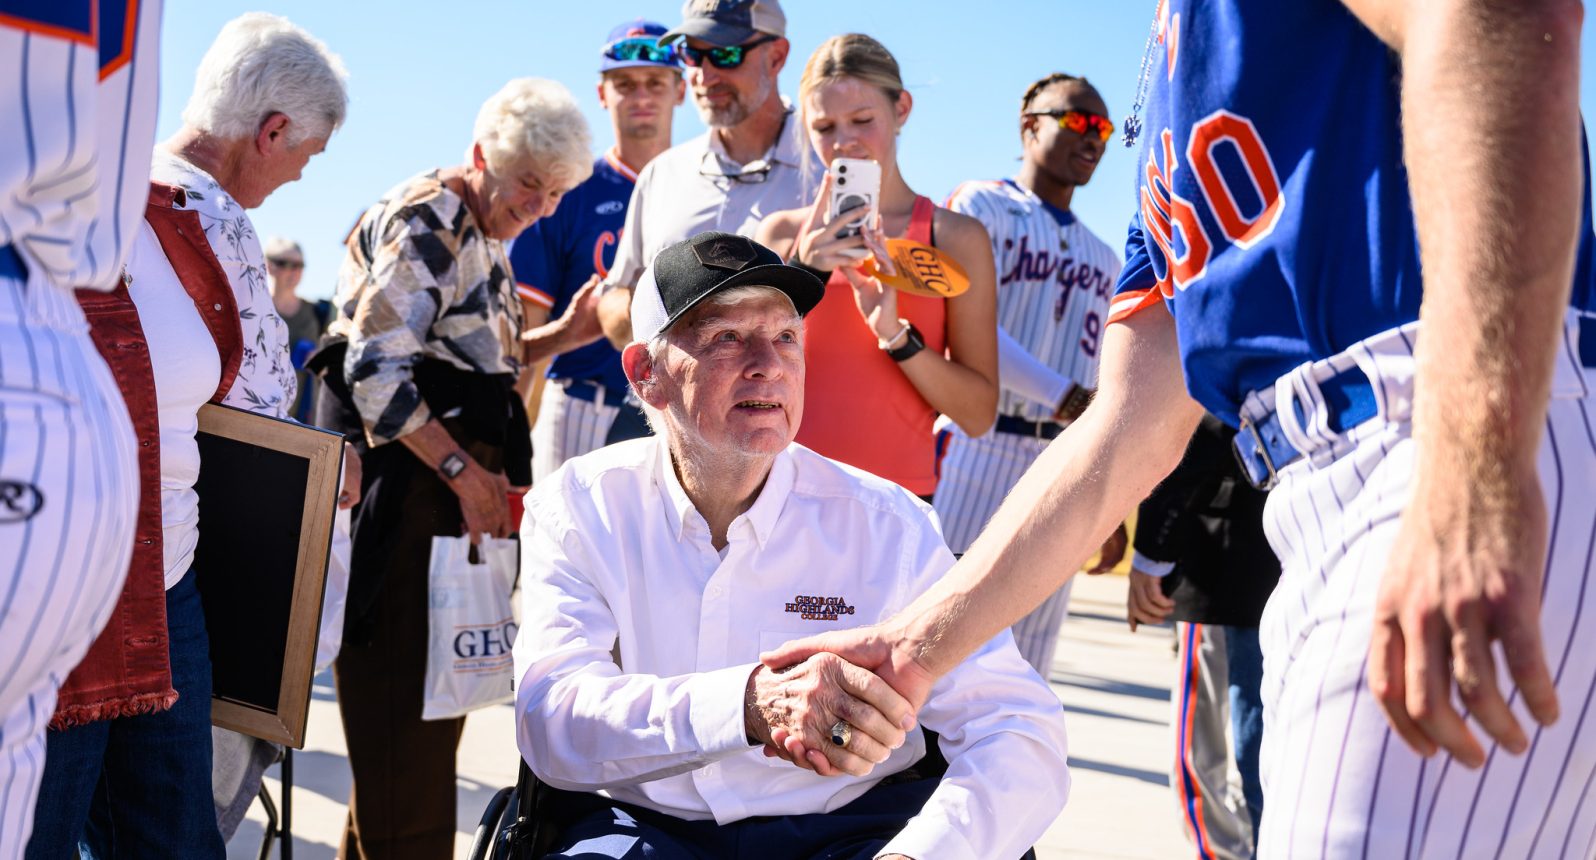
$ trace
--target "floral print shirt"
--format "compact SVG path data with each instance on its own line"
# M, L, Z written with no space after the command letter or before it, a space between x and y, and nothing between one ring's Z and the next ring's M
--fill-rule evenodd
M437 170L404 181L365 212L348 242L334 303L339 313L328 332L347 337L348 347L344 371L371 445L381 445L415 431L432 417L413 379L413 368L424 358L439 359L467 372L516 375L521 371L519 341L523 321L504 244L483 234L462 198L441 182Z
M290 356L287 326L275 309L268 284L262 248L247 213L206 171L160 148L154 153L151 176L154 181L182 188L187 199L182 207L196 212L212 250L231 284L240 316L243 352L238 377L222 400L223 404L278 418L285 418L298 390Z

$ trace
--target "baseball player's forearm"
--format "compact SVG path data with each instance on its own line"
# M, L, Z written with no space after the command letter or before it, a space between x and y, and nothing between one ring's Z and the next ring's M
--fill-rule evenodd
M604 334L617 349L623 349L632 341L632 330L630 320L630 304L633 290L629 287L616 287L604 292L599 299L598 316Z
M1148 491L1177 465L1203 410L1184 390L1172 316L1160 305L1109 328L1098 398L1074 424L1048 448L1015 487L983 533L950 572L893 621L899 641L926 669L941 675L963 657L1037 606L1088 559Z
M1484 487L1511 492L1509 472L1533 474L1545 412L1552 362L1569 297L1580 214L1580 130L1577 99L1579 22L1578 3L1496 4L1448 0L1427 12L1423 25L1409 28L1401 42L1405 146L1424 273L1414 423L1422 457L1419 473L1485 482ZM1533 118L1525 122L1503 122L1506 117Z
M1540 618L1548 517L1536 465L1545 424L1555 357L1570 296L1581 204L1578 80L1579 3L1566 0L1531 0L1510 4L1468 0L1391 4L1380 31L1401 54L1404 146L1425 286L1415 358L1412 436L1416 445L1412 491L1376 598L1368 665L1369 687L1400 737L1423 756L1444 748L1466 767L1480 767L1487 758L1463 714L1510 753L1523 753L1529 742L1499 683L1495 640L1516 689L1512 694L1542 726L1556 721L1559 705L1541 637ZM1504 117L1533 117L1528 122L1503 122Z
M1033 355L1021 345L1000 325L998 329L999 381L1002 389L1019 395L1031 401L1055 410L1073 385L1072 380L1055 371Z

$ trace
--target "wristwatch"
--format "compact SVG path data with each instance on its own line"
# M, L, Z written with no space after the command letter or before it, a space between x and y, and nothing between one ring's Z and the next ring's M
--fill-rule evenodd
M903 362L917 354L925 348L925 342L923 336L915 326L909 324L907 328L906 339L903 345L895 349L886 350L888 356L896 362Z
M437 470L445 480L451 480L459 476L465 469L467 464L462 452L456 451L446 456L439 464Z

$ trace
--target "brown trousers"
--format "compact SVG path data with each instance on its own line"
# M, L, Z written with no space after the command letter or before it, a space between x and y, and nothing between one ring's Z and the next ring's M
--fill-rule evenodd
M348 860L442 860L453 857L456 825L456 752L465 719L421 720L429 637L428 575L432 536L461 534L458 502L452 491L434 473L416 473L405 493L406 522L391 537L391 560L375 604L373 634L370 643L344 645L333 669L353 779L348 815L338 857ZM496 471L501 467L499 450L469 443L463 446L481 465Z

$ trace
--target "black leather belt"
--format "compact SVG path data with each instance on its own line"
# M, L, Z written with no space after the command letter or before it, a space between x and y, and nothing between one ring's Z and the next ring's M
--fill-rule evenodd
M998 432L1031 437L1043 440L1052 440L1059 436L1065 428L1057 422L1050 420L1035 422L1014 416L1006 415L999 415L993 430Z

